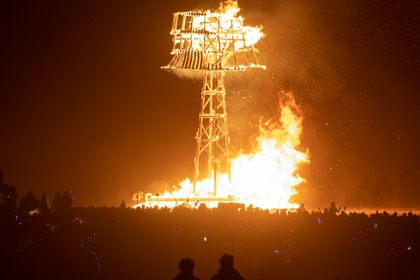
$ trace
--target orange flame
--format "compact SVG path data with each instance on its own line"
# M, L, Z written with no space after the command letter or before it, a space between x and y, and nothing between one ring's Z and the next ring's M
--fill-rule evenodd
M234 202L242 203L265 209L284 208L295 208L299 206L290 202L290 197L296 193L295 187L305 181L297 172L300 165L310 162L308 150L302 150L300 141L302 133L302 117L293 97L289 92L284 94L285 100L281 106L281 113L278 121L270 121L260 124L260 135L255 139L257 144L252 152L248 154L241 153L234 158L231 163L231 183L229 183L228 174L223 174L220 179L221 183L218 187L218 197L232 197ZM156 205L174 206L180 202L175 198L188 198L193 202L197 199L191 194L192 184L189 178L180 183L181 189L172 193L166 192L159 198L168 199L173 204L160 202ZM212 179L207 179L196 183L197 198L213 197ZM210 203L210 207L217 206Z
M209 10L202 16L194 17L192 23L192 30L209 32L208 33L209 38L215 37L211 34L216 34L225 33L227 37L221 38L224 47L224 51L242 50L251 47L257 43L260 39L264 37L261 26L255 27L243 26L244 21L243 17L236 15L241 11L236 1L226 1L220 3L220 7L217 11L213 12ZM188 34L188 36L192 36L191 40L193 49L204 50L204 46L200 32L198 32L194 35Z
M297 206L289 202L291 196L296 193L295 187L305 181L297 173L297 169L301 164L309 162L308 151L300 151L300 140L302 132L302 118L299 114L299 108L291 94L286 94L287 100L281 107L281 115L278 122L269 121L260 126L260 134L257 138L257 144L252 154L243 154L235 158L232 162L232 184L235 191L235 196L243 197L245 203L264 208L292 208Z
M281 102L281 112L279 120L260 123L260 134L255 140L256 146L250 154L240 153L231 160L231 178L226 174L217 174L217 195L216 197L213 177L197 182L195 188L195 194L192 193L193 184L189 178L179 184L179 189L172 192L166 192L161 196L146 195L146 206L166 206L173 207L185 202L205 201L209 207L215 207L219 201L223 200L236 202L266 209L281 208L294 208L298 205L290 204L290 197L296 193L295 187L305 180L298 175L297 170L300 165L309 162L307 151L301 151L300 140L302 132L302 117L292 95L287 93L282 96L285 102ZM214 59L210 54L206 55L207 59L218 60L220 51L227 54L226 59L235 52L247 51L247 48L251 49L264 35L261 31L262 27L255 27L243 26L243 18L238 15L240 10L236 0L228 0L220 3L219 9L215 12L176 13L182 15L182 29L177 27L173 30L175 46L179 47L186 44L196 50L204 52L218 51L213 53ZM187 29L185 15L190 16ZM178 26L177 16L174 25ZM216 61L207 61L212 64ZM181 32L185 29L189 32Z

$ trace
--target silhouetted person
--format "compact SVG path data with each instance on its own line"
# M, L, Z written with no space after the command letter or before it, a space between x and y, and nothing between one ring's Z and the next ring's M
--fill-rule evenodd
M333 215L335 215L340 212L341 208L340 206L337 210L336 204L333 202L331 202L331 205L329 209L329 213Z
M2 170L0 167L0 253L10 251L16 247L17 243L18 234L17 230L16 215L15 211L17 204L17 196L16 191L14 186L8 185L4 183L4 175ZM0 266L1 268L1 261Z
M16 208L17 204L16 205L17 195L16 190L14 186L8 185L4 183L4 175L2 170L0 167L0 194L1 200L0 205L7 213L8 214L12 213Z
M40 207L41 202L34 196L32 191L29 191L28 193L24 195L19 203L19 210L21 213L30 214L28 213Z
M225 254L220 258L219 262L220 264L220 268L217 273L217 274L211 277L211 280L245 280L240 274L234 267L234 261L233 256L226 254Z
M201 280L195 276L193 271L194 269L194 262L192 259L188 258L185 258L180 260L179 265L180 272L177 275L173 280Z
M308 212L305 208L305 207L303 203L302 202L297 210L298 213L308 213Z

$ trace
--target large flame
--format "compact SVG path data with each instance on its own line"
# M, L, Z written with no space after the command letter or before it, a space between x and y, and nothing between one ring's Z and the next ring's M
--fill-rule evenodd
M186 40L191 41L193 49L206 51L206 42L203 42L203 38L202 33L205 32L210 39L215 39L214 44L220 43L224 51L237 51L249 48L256 44L264 35L261 26L255 27L245 26L243 25L244 21L243 17L238 15L240 11L237 1L230 0L230 1L221 2L218 10L214 12L208 10L200 16L195 16L192 21L191 29L196 32L189 33L184 35ZM217 34L225 34L221 37L217 37ZM216 47L217 50L220 47Z
M300 140L302 132L302 118L298 108L292 95L287 93L285 103L281 105L281 115L279 121L270 121L260 126L260 134L257 138L257 145L252 154L243 154L235 158L232 162L232 186L235 191L235 196L246 198L245 202L264 208L286 208L295 207L296 205L289 203L290 197L296 193L295 187L304 181L297 172L299 166L303 163L308 163L308 152L300 150Z
M300 141L302 133L302 115L291 93L284 93L280 107L280 116L278 120L271 120L264 123L260 122L260 134L255 140L256 145L251 153L240 153L231 161L231 180L230 184L227 173L220 175L217 197L231 198L232 201L265 209L284 208L294 208L299 206L290 202L291 196L297 193L295 187L305 180L298 175L298 167L309 162L308 151L302 149ZM179 184L180 189L173 192L166 192L160 197L161 201L156 201L154 205L167 206L174 206L184 202L181 198L189 198L189 202L195 202L202 198L210 198L214 196L212 179L208 179L198 182L196 188L196 196L191 193L192 183L189 178ZM217 206L210 203L210 207Z
M298 166L309 161L307 151L300 150L300 139L302 132L302 117L292 95L286 93L281 95L280 110L280 117L276 120L271 120L264 123L260 121L260 134L254 141L256 147L249 153L241 152L231 159L230 179L228 174L218 174L216 178L210 178L197 182L195 186L195 193L192 193L193 185L190 179L186 179L177 186L175 191L168 191L158 196L146 195L146 206L167 206L171 207L184 203L191 203L197 204L203 202L212 207L217 206L217 202L224 201L243 203L266 209L281 208L293 208L298 206L291 203L290 199L296 192L295 187L305 180L297 174ZM241 11L236 0L229 0L220 3L220 8L216 12L202 11L179 13L174 14L173 28L171 33L174 37L174 53L181 52L186 48L205 53L206 65L216 65L221 58L220 52L226 56L222 58L227 60L229 56L239 52L246 52L253 49L253 45L257 43L264 35L261 31L262 27L255 27L243 26L244 19L237 14Z

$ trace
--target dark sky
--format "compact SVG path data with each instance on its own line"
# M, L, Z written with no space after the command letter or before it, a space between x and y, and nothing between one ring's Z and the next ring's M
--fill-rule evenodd
M201 86L200 80L183 79L159 68L170 61L171 39L169 34L173 12L192 10L196 8L216 9L220 1L129 1L7 1L0 8L0 164L5 176L5 183L15 186L20 197L31 190L40 198L44 190L51 199L57 192L73 189L77 205L118 205L123 199L131 206L131 195L138 190L156 192L164 190L162 185L174 183L192 175ZM304 130L302 146L309 149L312 161L299 172L308 181L299 187L299 200L310 207L326 206L332 201L351 207L420 207L420 76L420 1L276 0L242 1L238 2L248 25L262 25L267 36L258 45L260 62L267 65L267 70L228 75L226 80L231 134L234 149L249 144L249 133L262 116L267 118L278 114L278 96L281 91L292 91L302 109Z

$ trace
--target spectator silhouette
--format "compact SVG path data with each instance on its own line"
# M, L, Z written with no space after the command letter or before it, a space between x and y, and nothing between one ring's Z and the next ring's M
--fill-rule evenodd
M0 194L1 198L0 207L5 211L7 215L12 213L15 209L17 204L16 205L17 195L16 190L14 186L8 185L4 183L4 175L2 170L0 167Z
M211 280L244 280L244 279L241 275L234 267L234 260L233 256L226 254L225 254L219 259L220 264L220 268L217 273L217 274L211 277Z
M185 258L180 260L179 265L180 272L177 275L173 280L201 280L195 276L193 271L194 269L194 265L195 265L193 260L189 258Z

